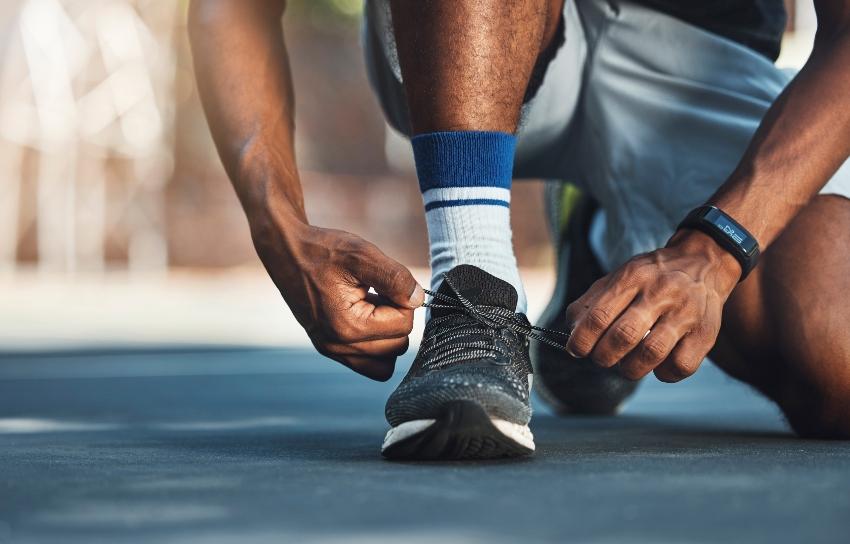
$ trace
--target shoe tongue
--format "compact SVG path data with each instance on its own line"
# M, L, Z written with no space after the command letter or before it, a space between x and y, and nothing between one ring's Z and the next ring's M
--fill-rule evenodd
M473 265L461 264L449 271L446 275L456 290L473 304L497 306L515 311L518 299L517 293L514 287L509 283L492 275ZM437 292L444 295L453 296L452 289L444 279ZM439 308L433 308L431 314L435 317L443 314L447 311Z

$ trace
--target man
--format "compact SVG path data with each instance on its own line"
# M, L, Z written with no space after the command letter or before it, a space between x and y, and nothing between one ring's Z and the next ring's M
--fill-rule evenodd
M411 137L429 232L434 295L423 341L412 369L387 402L388 433L382 452L392 458L466 458L528 454L535 448L529 423L529 337L569 351L537 349L538 382L546 398L564 412L614 412L634 388L630 384L652 372L661 381L676 382L694 373L707 354L731 376L750 384L777 403L799 436L850 438L850 244L850 172L840 169L850 152L850 0L815 0L820 25L811 59L793 81L773 65L786 19L782 0L733 0L684 3L668 0L375 0L367 2L364 44L371 79L390 123ZM375 380L390 377L396 357L407 349L413 312L426 298L407 269L358 236L308 224L293 149L293 96L281 26L284 0L194 0L190 28L201 95L219 151L247 214L256 248L272 279L320 352ZM511 245L509 192L512 176L572 180L591 196L579 204L567 229L558 231L559 285L544 322L551 330L535 330L525 319L525 299Z

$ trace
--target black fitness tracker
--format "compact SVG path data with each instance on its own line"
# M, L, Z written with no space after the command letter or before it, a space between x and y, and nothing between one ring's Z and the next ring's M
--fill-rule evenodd
M740 264L742 268L742 274L739 281L742 281L757 264L760 253L758 242L749 232L733 219L715 206L705 205L692 210L676 229L688 228L698 230L710 236L722 247L732 254Z

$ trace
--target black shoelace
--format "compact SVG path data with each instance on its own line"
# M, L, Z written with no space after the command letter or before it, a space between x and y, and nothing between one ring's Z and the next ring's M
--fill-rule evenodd
M444 275L444 281L451 289L451 294L444 294L425 289L426 293L431 296L431 300L422 306L448 311L445 315L433 318L429 324L430 331L423 340L421 353L426 365L432 368L444 366L472 358L488 358L499 359L499 354L509 358L496 339L501 337L496 333L501 329L508 329L516 333L565 351L569 333L533 326L519 314L500 306L474 304L461 294L448 276ZM466 316L468 319L457 320L458 315ZM437 326L442 323L448 325L445 329ZM449 321L454 321L454 326L449 325ZM457 342L465 337L465 341Z

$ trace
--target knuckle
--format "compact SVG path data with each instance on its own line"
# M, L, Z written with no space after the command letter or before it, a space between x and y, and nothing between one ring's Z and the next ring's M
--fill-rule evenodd
M338 249L355 252L365 252L371 249L372 244L354 234L338 230L339 234L336 240Z
M611 316L611 312L605 308L601 307L595 307L588 313L587 320L587 325L590 331L594 333L600 333L606 329L610 321Z
M639 355L641 360L648 363L656 363L662 361L668 353L670 348L668 343L665 341L657 338L653 339L651 333L650 336L642 345Z
M672 366L673 371L675 376L683 379L692 375L696 370L696 365L691 362L691 361L683 359L677 359Z
M362 266L362 257L361 252L354 247L348 246L341 250L341 263L344 268L351 271L356 271Z
M625 322L627 323L620 323L614 328L612 338L614 344L618 347L627 347L636 344L641 338L641 334L638 327L633 323Z
M693 334L698 338L705 342L713 342L718 336L720 328L719 324L704 322L695 329L692 334Z
M353 234L341 231L335 231L332 237L326 240L330 247L335 250L346 253L358 253L362 245L362 240Z
M650 254L640 254L628 261L624 267L624 273L634 281L638 282L647 278L648 277L649 269L654 262Z
M696 365L685 359L681 358L674 358L671 363L672 363L668 369L667 376L673 381L680 381L694 374L696 370Z
M588 336L577 330L572 336L568 345L571 352L575 355L582 358L587 357L590 353L594 346L594 341Z
M637 285L639 284L643 286L648 283L653 279L653 274L649 266L645 264L635 265L631 275L632 283Z
M342 254L343 263L353 269L357 270L367 266L375 261L374 254L374 250L370 243L356 237L352 236L343 240L338 248Z
M639 260L640 256L636 256L628 261L624 264L622 270L623 274L627 276L631 276L635 274L639 270L640 266Z

